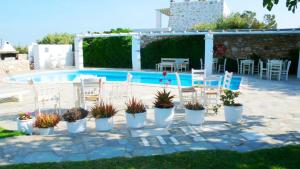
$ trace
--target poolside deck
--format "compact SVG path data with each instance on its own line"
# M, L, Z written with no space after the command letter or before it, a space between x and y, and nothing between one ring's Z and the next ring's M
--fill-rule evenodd
M260 80L254 77L244 77L241 88L242 93L240 100L244 105L244 120L242 124L238 125L230 125L225 123L222 110L216 115L206 117L206 122L202 127L187 125L184 121L184 115L182 110L177 110L173 125L169 129L163 130L157 130L153 124L153 109L149 109L147 116L148 116L147 126L141 130L128 130L125 120L124 111L119 111L115 118L115 127L113 131L109 132L96 132L94 128L94 122L92 118L88 122L88 131L84 133L75 135L69 135L66 130L66 124L62 121L56 129L56 134L52 136L43 136L35 135L1 139L0 146L0 164L43 162L60 161L74 161L90 159L107 158L122 156L128 157L163 154L182 151L212 149L223 149L234 150L243 152L257 149L281 146L291 144L300 144L300 111L299 107L300 99L300 80L292 79L289 81L272 81ZM33 95L29 94L24 97L25 102L12 102L0 104L0 126L9 129L16 129L16 116L19 111L34 111L34 105ZM152 107L153 98L156 91L157 87L141 85L134 85L134 96L140 98L150 107ZM62 98L62 108L68 108L74 106L73 96L68 93L73 92L70 84L61 84L59 87L63 89ZM24 88L24 86L9 84L0 84L0 88L4 89L13 87ZM178 95L177 88L171 89L174 94ZM119 100L114 101L120 103L120 109L124 99ZM149 133L143 136L139 133Z

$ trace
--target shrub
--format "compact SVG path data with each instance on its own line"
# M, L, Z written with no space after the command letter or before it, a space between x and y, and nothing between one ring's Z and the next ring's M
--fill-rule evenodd
M106 104L102 102L98 105L96 105L91 109L91 113L93 117L97 119L104 118L109 118L113 116L117 113L117 111L113 106L112 104Z
M88 38L84 39L83 48L84 62L84 66L87 67L92 67L127 68L131 68L132 66L131 51L132 42L131 37L102 37L98 38ZM128 29L122 29L118 28L120 29L113 29L109 31L103 33L127 33L131 31Z
M63 115L63 119L68 122L74 122L78 120L83 119L86 117L87 117L88 113L88 111L82 108L74 108L67 110Z
M201 104L197 102L196 103L188 102L185 106L186 109L191 110L205 110L204 106Z
M38 44L73 44L74 42L74 35L66 33L56 33L52 34L48 34L45 36L40 40L38 40Z
M35 126L39 128L50 128L54 127L58 124L60 120L60 116L58 114L54 113L48 114L50 113L40 113L36 118L35 122Z
M221 96L221 101L223 101L224 106L241 106L241 104L237 103L235 103L235 99L240 95L240 92L234 92L230 90L226 89L222 92L224 92Z
M146 111L145 105L142 102L141 100L137 100L134 98L132 98L127 104L126 102L127 109L126 107L126 112L130 114L134 114L147 112Z
M174 95L171 95L171 92L167 92L165 89L162 91L158 91L155 98L154 106L157 108L170 108L174 107L174 105L172 101L173 101L174 97Z

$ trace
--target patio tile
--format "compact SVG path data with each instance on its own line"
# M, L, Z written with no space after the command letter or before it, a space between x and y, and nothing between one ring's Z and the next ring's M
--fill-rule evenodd
M147 129L133 130L129 131L131 132L131 136L134 137L141 137L156 136L168 135L170 134L168 130L169 129L160 128L157 128L153 129Z

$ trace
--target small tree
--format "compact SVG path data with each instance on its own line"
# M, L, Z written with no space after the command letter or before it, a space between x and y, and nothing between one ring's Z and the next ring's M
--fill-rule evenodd
M25 46L15 46L16 51L17 51L21 54L27 54L28 52L28 48Z
M73 44L74 42L74 35L66 33L55 33L53 34L48 34L40 40L38 40L38 44Z
M297 9L297 5L299 1L300 3L300 0L286 0L286 6L288 9L288 10L293 12L294 14L296 9ZM263 0L263 6L267 8L270 12L272 10L273 6L278 4L279 2L279 0Z

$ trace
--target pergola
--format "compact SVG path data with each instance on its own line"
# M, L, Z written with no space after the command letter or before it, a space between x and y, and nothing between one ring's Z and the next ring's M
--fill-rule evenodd
M113 37L132 36L132 69L136 71L141 71L141 56L140 52L141 44L141 37L144 36L200 36L204 36L205 44L205 68L208 75L212 73L213 53L214 41L214 35L267 35L271 34L274 35L279 34L277 35L292 34L300 34L300 28L296 29L282 29L262 30L242 29L238 30L234 30L206 31L189 31L177 32L173 31L151 32L143 32L121 33L112 33L108 34L104 33L100 34L77 34L75 38L75 64L76 68L80 69L84 68L83 59L83 39L86 38L109 37ZM300 67L298 65L298 71L297 76L300 80ZM299 59L299 65L300 65L300 58ZM299 58L300 56L300 50L299 52Z

